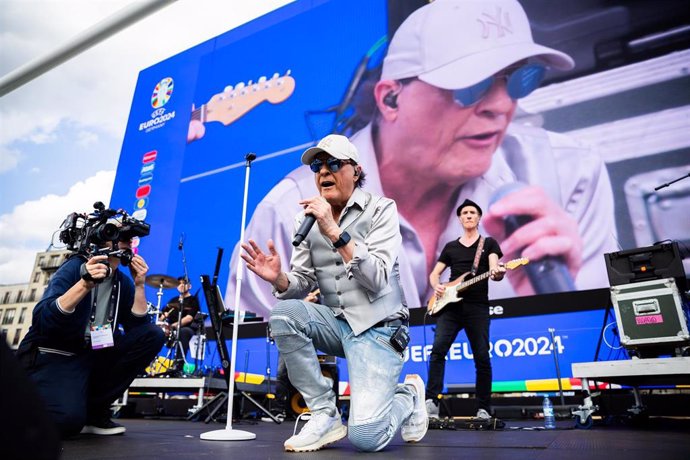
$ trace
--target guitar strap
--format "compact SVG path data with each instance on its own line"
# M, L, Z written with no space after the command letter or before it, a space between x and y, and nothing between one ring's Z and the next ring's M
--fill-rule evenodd
M471 275L474 277L476 275L478 268L479 262L483 248L484 242L484 238L485 237L481 236L480 237L477 249L473 263L471 271Z

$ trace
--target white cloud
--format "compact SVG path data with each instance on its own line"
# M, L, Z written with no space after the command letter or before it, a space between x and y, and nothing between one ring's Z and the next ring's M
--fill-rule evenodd
M3 146L0 146L0 173L12 170L16 167L21 160L22 155L20 151L11 148L7 148Z
M229 30L255 17L290 2L285 0L255 2L219 0L180 0L143 19L0 99L0 118L12 125L3 129L0 138L0 146L31 133L38 132L36 140L43 140L65 119L87 128L93 126L119 137L123 135L138 73L142 70L184 50ZM80 33L123 8L132 4L131 0L94 1L90 0L28 1L3 0L4 20L0 18L0 30L7 29L0 37L0 61L11 62L0 66L3 74L67 43ZM75 15L66 11L79 11Z
M28 159L33 144L50 144L48 149L37 149L36 152L68 152L110 139L122 139L139 71L291 2L291 0L179 0L87 50L56 68L0 98L0 174L27 165L26 169L45 169L36 157ZM13 198L11 188L0 180L0 194L9 213L0 216L0 283L27 282L36 253L46 248L52 235L67 214L74 211L90 211L94 200L109 201L115 172L99 173L80 165L85 179L64 192L62 188L50 184L55 193L21 203L25 198ZM5 74L70 42L74 37L125 7L134 4L133 0L2 0L0 19L0 75ZM100 154L117 156L120 146L115 142L109 144L113 151L102 150ZM61 135L60 126L69 126L77 136ZM74 165L66 161L62 167L74 169ZM57 169L50 172L59 176L61 171Z
M19 140L26 140L36 132L45 132L50 131L56 127L60 119L60 116L48 116L44 113L40 113L36 111L30 106L26 109L22 109L17 107L12 104L5 104L5 98L10 96L5 96L0 102L0 118L1 122L0 135L0 145L8 145Z
M51 126L41 126L29 136L28 140L35 144L47 144L56 142L57 136L55 130L55 125Z
M36 252L44 251L51 242L52 236L70 212L91 212L94 201L101 201L108 206L115 177L115 171L102 171L89 178L73 185L65 195L48 195L36 200L23 203L15 207L11 213L0 215L0 284L28 283Z
M85 148L97 143L99 139L96 133L89 131L83 130L78 132L76 142L79 146Z

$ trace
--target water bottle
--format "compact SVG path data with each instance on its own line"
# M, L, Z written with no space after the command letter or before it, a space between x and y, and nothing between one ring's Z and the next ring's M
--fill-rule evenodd
M556 429L555 422L554 409L552 404L548 396L545 396L543 401L544 429Z
M183 372L186 374L193 374L196 368L195 364L193 363L185 363L183 366Z

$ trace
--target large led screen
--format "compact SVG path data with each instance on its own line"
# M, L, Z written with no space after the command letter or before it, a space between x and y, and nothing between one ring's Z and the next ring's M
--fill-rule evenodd
M525 320L535 333L518 343L509 337L526 326L515 318L499 320L492 328L492 344L504 353L507 342L513 350L494 374L501 381L520 381L552 375L546 358L540 355L539 340L553 324L567 330L578 324L566 348L575 349L561 365L566 377L570 372L569 362L592 359L599 335L605 302L588 294L609 286L603 254L675 239L685 248L690 242L690 220L685 217L690 195L690 179L654 190L690 172L690 96L687 71L690 54L687 35L662 35L688 18L681 1L651 2L521 2L530 18L535 41L570 54L577 64L572 71L549 71L541 87L519 102L511 127L487 170L472 179L458 180L444 214L421 220L416 214L434 202L434 180L447 180L452 158L439 147L414 157L401 151L397 161L381 161L385 143L378 138L372 94L391 35L411 12L424 3L359 0L298 1L142 71L137 83L110 206L121 207L151 224L151 234L138 245L153 272L177 277L187 271L196 291L200 274L213 274L221 255L217 281L224 293L226 306L234 310L237 286L241 286L241 308L265 319L276 301L270 287L237 262L244 202L246 197L246 235L265 247L267 238L273 239L287 271L298 202L285 199L286 191L297 187L306 197L317 194L309 168L300 164L301 153L329 132L343 133L357 140L367 178L365 189L397 200L404 246L399 259L403 286L409 308L424 306L429 297L428 274L444 244L460 235L461 229L454 212L458 202L471 197L487 211L504 196L533 188L548 203L554 227L567 227L569 249L552 257L559 270L559 290L573 291L582 306L571 311L541 297L552 292L536 283L544 264L532 259L533 273L519 286L515 277L489 285L493 304L504 304L516 318L537 304L551 308ZM498 11L489 11L477 23L489 33L510 33L511 22ZM472 370L448 365L447 385L473 382ZM432 111L418 123L429 134L448 128L449 119L435 119ZM148 289L148 297L154 304L175 294ZM412 347L406 366L419 372ZM413 345L421 346L421 330L413 330ZM517 358L513 347L521 347L526 354Z

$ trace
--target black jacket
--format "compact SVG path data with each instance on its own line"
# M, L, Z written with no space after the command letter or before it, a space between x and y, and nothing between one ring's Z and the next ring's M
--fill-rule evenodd
M17 352L18 356L34 351L40 347L71 353L78 353L88 350L88 345L85 340L85 331L90 319L92 297L89 293L82 299L71 314L65 314L57 306L57 299L61 296L80 280L80 269L85 260L79 256L73 256L64 262L52 277L50 283L41 299L34 308L32 316L32 324L27 334L22 341ZM131 311L134 300L134 283L118 269L114 275L113 281L118 293L113 328L114 334L117 338L119 324L122 325L125 331L132 327L149 322L147 315L140 317L134 315Z

